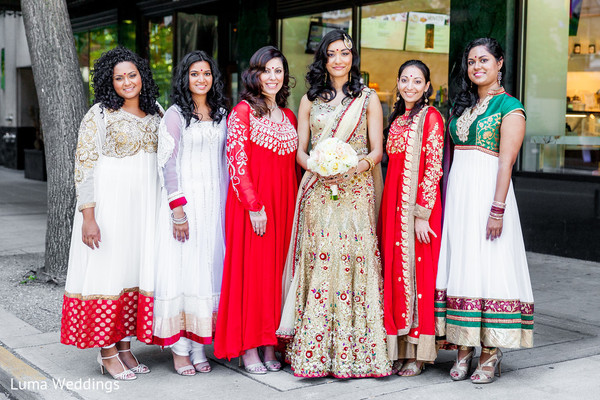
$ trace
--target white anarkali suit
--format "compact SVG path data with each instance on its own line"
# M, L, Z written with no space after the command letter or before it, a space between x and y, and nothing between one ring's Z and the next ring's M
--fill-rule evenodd
M75 164L75 179L78 209L75 213L62 313L61 342L83 348L108 346L128 336L137 336L138 340L150 344L152 337L153 277L156 220L158 208L159 184L156 168L157 133L160 120L160 115L150 115L140 118L121 109L114 111L95 104L86 114L80 126ZM82 210L94 206L95 218L100 230L101 240L98 248L92 250L82 242Z
M164 181L159 216L156 251L154 327L154 343L164 346L175 344L180 338L186 338L201 344L211 344L219 301L225 250L224 217L229 178L226 164L225 147L227 131L225 116L220 122L191 120L187 126L178 106L172 106L167 111L160 125L158 158L159 172ZM170 210L182 204L189 223L189 239L182 243L174 238Z
M534 303L518 210L512 182L508 190L501 236L493 240L486 239L486 228L496 188L501 137L500 130L503 118L514 113L524 116L524 110L520 101L500 90L491 93L474 108L465 110L460 118L453 118L449 125L449 132L455 145L453 162L448 179L441 246L436 287L436 333L455 345L515 348L533 346L533 321Z

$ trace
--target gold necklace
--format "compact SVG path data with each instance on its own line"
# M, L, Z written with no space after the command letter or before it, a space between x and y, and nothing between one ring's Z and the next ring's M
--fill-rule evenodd
M410 115L410 110L407 110L402 116L396 119L397 123L398 126L403 127L411 124L413 118L408 116Z

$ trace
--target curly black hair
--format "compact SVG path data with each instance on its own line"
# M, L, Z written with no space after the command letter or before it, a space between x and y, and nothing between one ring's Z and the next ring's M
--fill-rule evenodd
M265 46L256 51L251 58L249 62L249 67L242 74L243 89L240 95L241 99L246 100L252 107L257 117L261 117L269 114L269 110L265 100L265 97L262 91L262 84L259 76L265 71L266 65L272 58L280 58L282 62L284 70L284 77L282 87L276 95L276 102L279 107L286 107L288 98L290 93L290 87L293 87L295 82L294 78L290 77L288 63L286 58L280 50L272 46ZM290 80L292 80L292 84L290 86Z
M408 67L413 66L419 69L423 74L425 81L425 83L430 82L430 71L426 64L419 60L413 59L415 60L408 60L401 65L398 71L398 78L399 80L404 70ZM404 113L406 110L404 99L399 94L396 86L396 91L398 99L394 105L393 110L388 119L389 126L391 125L396 118ZM430 84L428 89L424 92L422 97L416 102L409 115L411 117L417 114L425 105L425 100L431 96L433 92L432 85Z
M468 43L465 49L462 57L461 66L458 79L458 91L454 99L454 103L452 115L458 117L468 108L475 106L479 98L478 93L478 87L472 83L468 76L468 56L470 51L474 48L480 46L484 46L491 55L495 58L497 62L504 59L504 51L496 39L487 37L475 39ZM499 72L504 73L505 67L504 62Z
M352 64L350 70L351 79L343 85L342 92L348 97L358 97L363 87L360 74L360 59L355 45L349 35L344 31L340 29L336 29L329 32L324 36L315 53L313 62L309 67L306 79L310 87L307 93L308 100L313 101L318 97L325 101L329 101L335 97L337 93L333 87L327 71L326 66L328 59L327 54L327 50L330 44L339 40L348 41L352 44L350 49L352 56Z
M93 103L100 103L102 108L107 108L113 110L118 110L124 105L124 99L117 94L113 85L113 81L114 67L121 62L131 62L136 66L140 74L142 81L142 88L139 97L139 106L141 110L148 114L157 114L160 110L156 100L159 95L159 91L158 87L154 81L152 75L148 62L130 50L122 46L118 46L102 54L100 58L95 61L92 73L92 85L95 97Z
M188 127L192 118L199 120L198 116L194 114L195 106L189 86L189 70L193 63L204 61L209 64L213 79L211 88L207 94L206 100L210 110L210 117L216 124L220 123L222 119L226 117L229 110L229 103L227 99L224 95L224 83L216 61L211 57L207 55L204 51L197 50L186 54L178 64L175 70L172 83L173 90L171 97L174 103L179 107Z

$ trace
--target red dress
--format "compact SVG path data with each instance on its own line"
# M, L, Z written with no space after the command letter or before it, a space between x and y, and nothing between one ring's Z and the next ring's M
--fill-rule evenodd
M432 361L436 358L435 342L434 295L441 236L442 210L439 189L439 181L442 175L443 134L444 126L442 116L434 107L428 107L409 120L407 115L398 117L391 125L386 148L389 157L389 161L382 201L379 224L384 270L384 322L387 333L391 359L406 358L416 358L422 361ZM414 228L415 216L427 220L437 237L430 236L431 244L420 244L416 238ZM419 134L423 140L419 147Z
M227 158L230 176L230 183L226 206L226 248L221 295L215 334L214 353L216 357L229 359L240 356L248 349L277 344L275 332L280 323L281 305L282 276L292 229L297 185L296 163L295 159L298 142L296 117L289 109L283 109L284 117L281 123L274 122L264 117L258 119L247 102L242 101L232 111L228 119ZM266 233L261 237L254 233L248 211L259 211L264 205L267 217Z

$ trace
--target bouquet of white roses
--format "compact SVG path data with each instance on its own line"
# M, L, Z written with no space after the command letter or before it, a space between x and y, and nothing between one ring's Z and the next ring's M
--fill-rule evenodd
M307 163L308 169L322 176L331 176L341 174L346 172L357 165L359 161L355 150L347 143L337 138L333 137L319 142L315 148L310 153ZM335 184L331 186L332 193L331 200L338 200L338 188Z

